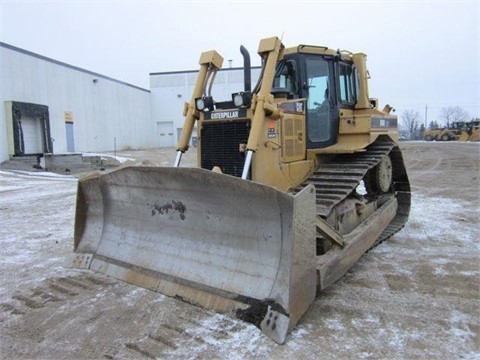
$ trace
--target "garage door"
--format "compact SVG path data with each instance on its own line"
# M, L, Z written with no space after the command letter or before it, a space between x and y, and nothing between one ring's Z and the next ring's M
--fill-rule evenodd
M42 129L41 122L39 118L34 118L30 117L22 116L21 121L21 126L23 134L24 148L24 154L34 154L43 153L42 133Z
M157 134L159 138L160 143L159 144L160 147L173 147L174 145L173 123L174 122L157 122Z

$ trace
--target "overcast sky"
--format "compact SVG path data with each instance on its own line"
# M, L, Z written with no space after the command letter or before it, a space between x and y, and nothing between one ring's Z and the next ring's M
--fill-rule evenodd
M302 44L325 45L332 48L366 53L371 76L369 96L378 98L381 107L387 103L394 105L399 115L406 110L418 111L423 122L426 106L428 122L435 120L441 107L460 106L473 117L480 117L480 1L293 1L85 1L18 1L0 0L0 41L60 61L124 81L145 88L149 89L149 73L198 69L198 59L202 51L216 49L225 59L224 66L228 66L228 59L232 59L234 67L243 66L239 48L243 44L250 51L253 65L259 65L257 51L259 40L265 37L280 36L287 47Z

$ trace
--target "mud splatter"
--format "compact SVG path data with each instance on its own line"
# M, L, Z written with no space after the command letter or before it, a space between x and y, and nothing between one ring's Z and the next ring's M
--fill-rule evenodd
M171 203L167 203L162 205L156 202L153 206L151 212L152 216L154 216L158 214L161 215L168 214L170 211L178 213L181 220L185 220L186 206L180 201L178 201L172 200Z

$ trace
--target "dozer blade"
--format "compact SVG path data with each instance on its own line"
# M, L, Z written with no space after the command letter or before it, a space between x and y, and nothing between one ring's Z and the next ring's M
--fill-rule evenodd
M77 197L74 242L74 252L67 260L67 266L95 270L134 284L205 307L233 313L238 317L254 323L276 342L283 343L287 334L295 325L314 299L316 290L315 249L315 191L312 184L296 195L286 194L267 186L226 175L195 168L126 167L100 176L91 176L79 181Z

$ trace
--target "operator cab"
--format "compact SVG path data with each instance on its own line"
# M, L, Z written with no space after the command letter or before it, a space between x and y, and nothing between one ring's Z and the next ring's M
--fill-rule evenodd
M357 73L353 63L343 59L341 55L325 55L296 52L286 55L277 65L277 69L272 90L272 94L276 97L285 97L289 99L306 98L306 106L307 148L314 149L327 147L335 144L338 138L340 114L340 109L354 109L357 99L358 88ZM320 49L329 50L322 47Z

